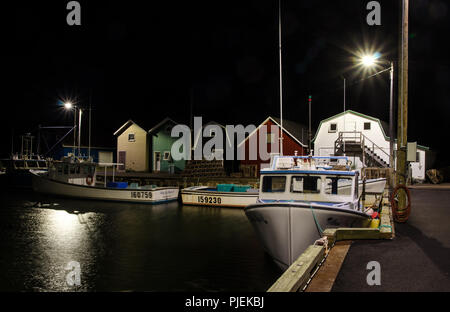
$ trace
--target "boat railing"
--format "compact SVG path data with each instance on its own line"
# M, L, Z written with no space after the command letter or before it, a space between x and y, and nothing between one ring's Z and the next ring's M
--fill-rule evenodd
M98 166L103 167L104 167L104 187L108 186L107 185L107 168L112 167L112 182L115 182L115 168L118 166L122 166L125 164L121 163L98 163Z
M272 165L269 170L292 169L302 167L308 167L312 168L323 167L333 167L340 166L342 171L343 168L348 169L349 161L348 156L275 156L272 162Z

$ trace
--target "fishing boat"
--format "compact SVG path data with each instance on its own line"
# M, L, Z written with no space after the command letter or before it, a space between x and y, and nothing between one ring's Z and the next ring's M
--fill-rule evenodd
M53 195L86 199L93 199L111 201L117 201L154 204L178 200L179 191L179 187L159 187L152 185L148 185L140 186L135 183L129 185L125 182L114 182L114 177L112 182L106 183L106 174L103 185L97 183L96 176L96 169L97 165L104 166L106 171L106 167L111 166L113 167L120 164L97 164L91 161L83 161L73 157L66 157L61 161L53 161L49 167L48 172L44 173L31 170L32 178L32 186L34 191Z
M183 204L188 205L202 205L224 207L244 207L251 204L255 204L257 202L258 194L258 190L254 189L249 186L236 185L232 184L218 184L217 187L196 186L185 188L181 190L181 196Z
M5 177L8 186L22 188L31 188L32 180L32 176L30 173L30 169L36 172L45 173L48 169L48 165L51 160L42 158L34 155L29 157L22 157L14 156L8 159L2 159L1 161L4 167L1 171Z
M345 227L369 227L371 216L360 203L359 178L358 170L350 170L349 165L335 164L342 161L347 162L346 157L328 157L331 165L322 165L324 157L298 156L275 156L270 168L261 170L259 198L257 203L245 207L245 213L254 228L266 251L283 270L287 269L309 245L313 244L317 239L321 238L323 230L328 228Z

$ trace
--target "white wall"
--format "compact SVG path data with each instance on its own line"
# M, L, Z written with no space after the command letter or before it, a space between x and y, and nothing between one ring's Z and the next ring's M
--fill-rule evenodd
M325 156L334 155L334 145L340 131L355 131L360 132L376 144L375 153L381 157L389 165L390 143L385 136L381 127L378 121L355 114L348 111L329 120L323 122L318 130L316 138L314 142L314 156ZM425 179L425 151L418 148L419 156L419 162L411 163L411 166L414 179ZM362 167L362 160L358 157L354 158L350 156L350 160L355 164L358 169ZM333 122L337 124L337 128L336 132L329 132L330 126ZM370 122L371 124L370 130L364 130L364 122ZM367 142L364 144L372 149L372 142ZM379 150L382 149L385 153Z

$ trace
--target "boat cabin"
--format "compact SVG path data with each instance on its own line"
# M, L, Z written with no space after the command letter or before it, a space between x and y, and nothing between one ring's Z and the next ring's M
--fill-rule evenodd
M82 185L95 185L96 175L96 164L92 162L85 161L85 162L72 161L65 159L66 160L52 162L49 168L48 173L49 178L55 180L68 183Z
M319 157L297 156L275 156L273 160L270 168L261 170L260 191L259 199L264 202L279 201L302 201L322 203L357 203L359 198L358 181L358 171L348 170L349 166L346 157Z

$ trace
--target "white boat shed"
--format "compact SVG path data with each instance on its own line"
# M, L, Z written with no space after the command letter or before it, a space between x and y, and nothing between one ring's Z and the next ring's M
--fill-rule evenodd
M351 158L356 169L369 166L374 167L389 167L390 143L390 139L386 134L389 130L389 125L377 118L350 110L343 112L328 118L321 121L317 131L313 139L314 149L314 156L346 155ZM426 153L430 148L417 144L416 162L410 162L410 173L413 180L417 181L421 181L425 180L426 164ZM394 150L396 150L396 143L394 143Z

